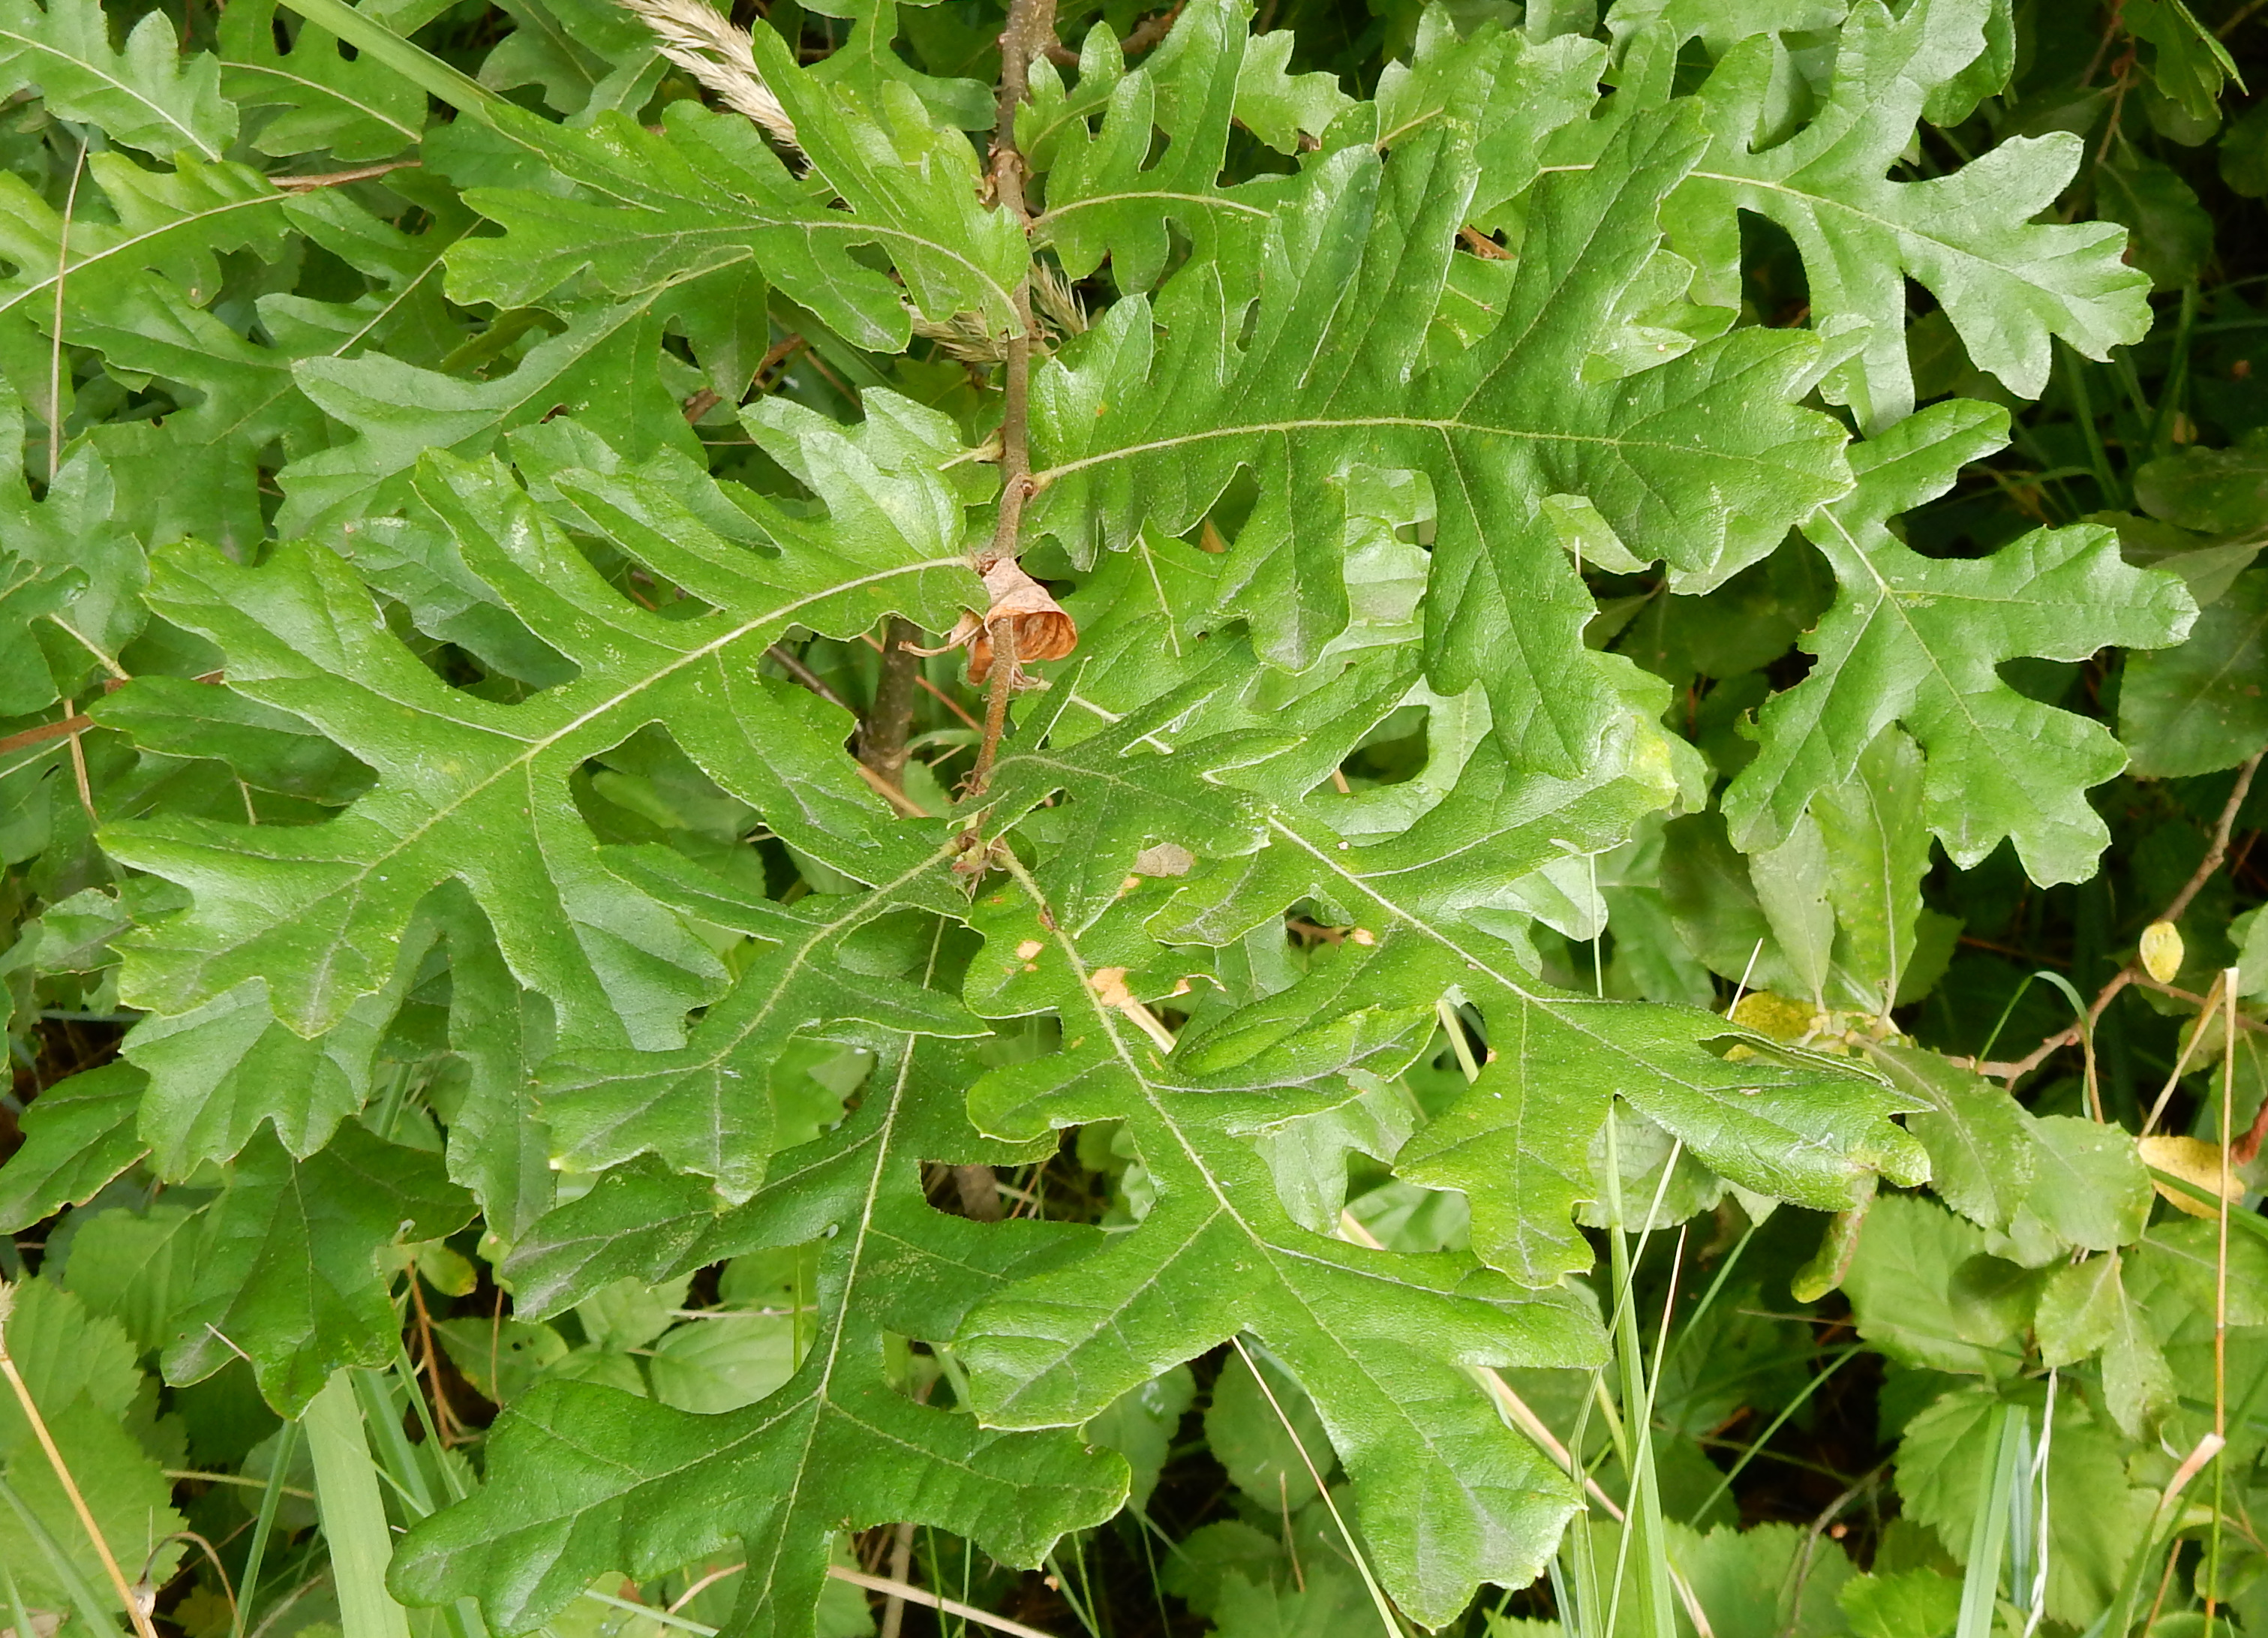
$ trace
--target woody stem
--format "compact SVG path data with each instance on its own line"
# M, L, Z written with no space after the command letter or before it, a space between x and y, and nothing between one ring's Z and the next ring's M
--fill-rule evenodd
M989 629L991 648L991 663L983 735L968 789L970 796L982 795L987 789L1005 726L1007 707L1017 668L1016 624L1012 616L993 623Z
M1002 63L991 160L994 203L1029 227L1025 164L1015 135L1015 114L1028 94L1030 66L1055 43L1056 0L1013 0L1001 40ZM1027 409L1033 321L1028 273L1012 291L1016 330L1008 339L1004 370L1004 417L1001 432L1001 497L995 532L976 564L980 574L1019 553L1022 511L1030 491ZM968 790L980 796L988 786L1018 668L1014 618L987 623L992 654L983 736Z
M886 623L880 671L873 697L861 724L858 747L858 759L892 787L902 791L912 715L919 675L919 658L910 647L917 631L910 621L895 616Z
M996 208L1011 212L1028 227L1030 214L1026 193L1027 170L1015 135L1015 114L1028 94L1030 64L1055 43L1056 0L1013 0L1001 40L1002 63L990 171ZM1000 512L993 538L976 565L981 573L1002 558L1016 556L1029 469L1027 402L1033 321L1028 276L1020 280L1012 294L1016 328L1007 343L1004 369Z

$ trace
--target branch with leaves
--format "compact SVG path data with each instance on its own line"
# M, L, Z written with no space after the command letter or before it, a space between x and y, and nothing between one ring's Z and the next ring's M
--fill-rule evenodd
M18 1079L0 1105L10 1398L0 1410L0 1625L112 1617L166 1575L235 1598L234 1633L275 1622L328 1552L350 1633L428 1605L454 1638L540 1630L587 1604L701 1634L799 1638L946 1616L1021 1633L1209 1624L1219 1633L1536 1621L1727 1630L1721 1587L1773 1585L1776 1631L1934 1621L1964 1554L1973 1605L2083 1631L2183 1576L2159 1524L2226 1523L2262 1478L2241 1414L2262 1321L2244 1184L2268 939L2255 866L2267 493L2237 244L2198 250L2212 190L2268 186L2259 122L2221 100L2245 32L2139 0L2073 21L1991 0L1742 6L1443 8L1345 26L1315 0L1072 12L1045 0L732 18L697 0L509 0L479 20L303 0L179 8L116 33L96 0L18 0L2 26L0 426L27 458L0 483L0 975ZM2034 1053L1977 1065L2043 943L2093 962L2114 905L2201 830L2206 856L2164 918L2234 968L2130 962ZM2234 1480L2176 1510L2132 1477L2212 1434ZM2213 1012L2213 1031L2129 1007L2129 1051L2093 1060L2094 1024L2138 985ZM2207 1224L2151 1168L2222 1131ZM2090 1047L2088 1118L2018 1083L2071 1044ZM2032 1585L1994 1587L1993 1495L2031 1523ZM1767 1473L1807 1464L1830 1483L1775 1529ZM1916 1390L1881 1450L1868 1354ZM1894 1487L1901 1577L1861 1569ZM163 1585L158 1608L201 1638L221 1605Z

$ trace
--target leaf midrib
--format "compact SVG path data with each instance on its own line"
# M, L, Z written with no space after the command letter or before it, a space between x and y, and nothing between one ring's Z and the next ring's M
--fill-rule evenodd
M295 196L279 189L272 193L230 202L176 218L129 237L71 262L0 299L0 316L75 273L93 267L115 256L129 254L137 247L176 231L241 210L282 204Z
M25 48L76 66L147 108L159 122L177 130L209 160L217 162L222 157L170 111L95 63L70 55L68 51L32 36L12 30L0 27L0 41L14 41Z
M1382 1274L1335 1262L1295 1246L1281 1244L1260 1232L1235 1206L1204 1155L1192 1142L1181 1122L1163 1104L1154 1081L1138 1062L1088 978L1085 964L1070 934L1046 918L1051 935L1070 964L1081 994L1123 1069L1133 1080L1155 1118L1167 1130L1214 1202L1212 1210L1201 1215L1183 1245L1192 1244L1211 1221L1226 1216L1270 1266L1276 1290L1301 1310L1316 1336L1332 1337L1331 1324L1314 1310L1298 1285L1275 1265L1284 1262L1304 1263L1328 1269L1332 1274L1392 1282ZM1440 1453L1437 1441L1418 1419L1405 1414L1400 1420L1426 1448L1441 1472L1454 1477L1460 1491L1471 1498L1475 1519L1487 1529L1494 1513L1478 1499L1481 1492L1465 1479L1461 1465ZM1346 1348L1342 1353L1353 1372L1362 1378L1382 1404L1400 1406L1392 1383L1382 1381L1359 1350ZM1012 860L1007 867L1043 915L1047 907L1035 882ZM1448 1295L1430 1288L1419 1288L1436 1296Z
M746 621L693 649L682 653L666 664L548 733L525 742L525 748L431 811L427 817L398 836L391 846L370 857L349 881L296 907L288 919L301 919L317 907L350 891L358 896L374 872L406 853L429 832L515 772L531 771L534 760L575 734L682 670L815 602L902 576L919 574L939 568L967 567L964 557L923 560L835 583ZM269 929L257 929L236 943L220 946L212 955L231 954L269 935Z
M1311 431L1326 432L1395 428L1437 432L1446 439L1456 434L1476 434L1516 440L1675 453L1686 455L1707 454L1717 460L1764 465L1758 457L1727 454L1697 444L1523 428L1491 426L1449 417L1436 418L1390 416L1357 416L1234 424L1119 447L1042 469L1032 474L1033 493L1042 492L1064 477L1086 469L1204 442Z

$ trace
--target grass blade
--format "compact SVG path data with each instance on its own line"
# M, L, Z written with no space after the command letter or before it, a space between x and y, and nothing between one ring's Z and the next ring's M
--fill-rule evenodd
M1620 1631L1619 1609L1623 1569L1633 1544L1639 1556L1642 1595L1638 1631L1645 1638L1677 1638L1667 1538L1652 1450L1653 1381L1647 1374L1635 1298L1633 1258L1625 1238L1616 1111L1610 1107L1605 1127L1607 1153L1604 1170L1609 1219L1608 1236L1616 1299L1613 1327L1625 1420L1629 1431L1627 1517L1618 1551L1615 1592L1609 1618L1610 1630ZM1641 1258L1660 1208L1661 1195L1683 1148L1675 1144L1639 1236L1638 1256Z
M261 1496L242 1574L241 1588L231 1638L245 1638L258 1587L259 1577L301 1428L298 1422L286 1421L278 1433L269 1480Z
M409 1638L406 1613L385 1590L384 1575L393 1550L376 1469L371 1457L350 1370L337 1371L309 1406L303 1420L314 1467L319 1513L331 1560L341 1612L342 1638Z
M8 1609L13 1622L12 1632L19 1638L32 1638L34 1631L30 1617L12 1574L4 1562L0 1562L0 1590L4 1590L8 1597Z
M2007 1551L2014 1494L2028 1442L2028 1415L2022 1406L2011 1405L2001 1407L1997 1436L1986 1455L1980 1488L1985 1499L1973 1517L1955 1638L1991 1638L1994 1628L2002 1562Z
M113 1635L116 1630L99 1597L72 1561L23 1499L5 1480L0 1478L0 1500L14 1511L28 1534L49 1561L50 1568L92 1631Z
M2222 1200L2213 1191L2189 1179L2152 1166L2148 1169L2151 1177L2163 1190L2176 1192L2208 1207L2218 1207ZM2235 1210L2226 1214L2228 1225L2268 1241L2268 1220L2253 1211Z
M343 0L284 0L284 4L307 20L375 58L458 112L479 114L501 100L495 93L432 54L406 40L374 18L364 16Z

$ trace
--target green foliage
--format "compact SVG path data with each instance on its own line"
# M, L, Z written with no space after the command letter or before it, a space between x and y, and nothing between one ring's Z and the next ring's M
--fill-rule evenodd
M16 0L0 16L0 438L23 457L0 483L0 963L16 1081L0 1110L8 1346L108 1549L188 1638L258 1633L895 1634L857 1589L883 1583L1107 1635L1193 1615L1229 1636L1390 1628L1929 1638L2003 1606L2010 1631L2111 1631L2243 1588L2268 1419L2257 1133L2268 978L2251 776L2268 742L2268 411L2244 349L2260 325L2222 196L2268 194L2248 10L2135 0L2086 16L2005 0L1188 5L1064 4L1056 47L1025 4L771 6L746 38L703 0L179 4L144 12ZM4 1622L114 1613L103 1559L13 1398L0 1400ZM2128 964L2143 925L2170 907L2183 937L2172 972ZM2172 1173L2213 1194L2233 1172L2232 1234L2161 1192Z
M161 1577L180 1561L185 1545L171 1537L183 1524L173 1509L163 1469L179 1434L157 1418L151 1383L137 1368L135 1346L119 1324L43 1279L18 1286L5 1324L5 1345L44 1427L112 1550L147 1561L153 1577ZM28 1417L12 1393L0 1407L0 1473L11 1504L0 1519L0 1561L13 1572L18 1597L34 1605L65 1608L80 1589L91 1588L109 1612L120 1609L94 1548Z
M597 1383L552 1379L522 1398L491 1456L497 1479L477 1501L431 1522L403 1557L395 1585L411 1598L430 1599L469 1585L500 1621L519 1629L551 1617L590 1580L585 1568L593 1551L640 1575L661 1573L737 1538L768 1555L751 1564L742 1591L743 1619L762 1631L808 1632L835 1531L903 1518L955 1530L1006 1562L1035 1562L1064 1531L1108 1517L1125 1496L1126 1469L1113 1455L1090 1455L1067 1433L995 1433L968 1414L909 1402L886 1371L886 1334L945 1338L983 1295L1059 1264L1075 1229L1032 1222L995 1230L963 1221L939 1228L918 1192L921 1157L977 1158L986 1149L935 1091L950 1069L942 1049L904 1047L851 1120L802 1151L792 1173L715 1223L673 1263L828 1238L819 1260L814 1338L796 1372L770 1395L721 1417L668 1409ZM530 1582L522 1565L551 1567Z
M2007 838L2035 881L2048 883L2090 875L2108 833L2081 794L2123 766L2122 752L2101 726L2024 698L2001 681L1995 665L2020 654L2075 660L2114 641L2141 648L2164 646L2187 633L2191 609L2180 588L2123 564L2109 532L2085 528L2025 535L1983 564L1931 564L1901 545L1884 526L1888 517L1943 491L1962 465L1991 451L1999 415L1988 406L1955 401L1917 414L1852 452L1860 481L1850 498L1822 510L1808 535L1833 564L1843 595L1808 644L1819 657L1812 674L1760 712L1761 749L1725 794L1726 813L1736 843L1753 852L1778 844L1815 791L1851 776L1859 750L1892 719L1901 720L1922 745L1928 763L1922 799L1926 823L1957 865L1974 866Z

